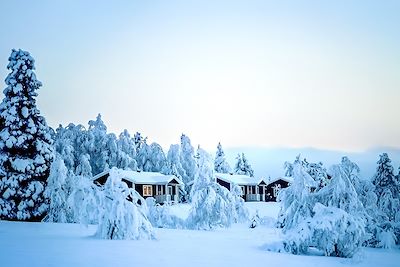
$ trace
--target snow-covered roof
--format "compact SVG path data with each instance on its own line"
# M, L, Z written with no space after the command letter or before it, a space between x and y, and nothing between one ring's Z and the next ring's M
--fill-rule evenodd
M173 180L177 180L178 184L183 185L183 182L177 177L173 175L165 175L160 173L154 172L144 172L123 170L119 170L119 172L120 176L129 181L130 181L135 184L167 184ZM105 171L93 177L93 181L109 173L109 171Z
M267 185L268 185L275 182L279 180L281 180L285 181L289 183L293 183L293 177L276 177L278 178L273 178L269 180L267 180Z
M226 173L217 173L216 172L215 177L226 182L239 185L256 185L260 184L263 180L264 179L252 177L245 175L234 174Z

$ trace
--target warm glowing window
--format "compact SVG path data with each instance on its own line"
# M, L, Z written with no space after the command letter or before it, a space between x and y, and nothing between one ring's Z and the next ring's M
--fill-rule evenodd
M152 193L152 186L150 185L143 185L143 196L150 196L154 195Z

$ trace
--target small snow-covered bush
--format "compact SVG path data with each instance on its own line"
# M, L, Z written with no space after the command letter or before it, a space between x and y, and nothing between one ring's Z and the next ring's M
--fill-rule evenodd
M148 210L148 217L151 223L154 227L163 228L176 229L180 229L185 228L185 224L184 220L172 214L171 213L170 206L167 202L163 205L156 203L155 199L151 197L147 198L146 197L146 202Z
M142 200L140 206L137 202L140 197L137 192L130 188L125 183L121 181L121 177L117 169L113 168L110 172L110 175L104 187L104 191L102 193L102 202L103 204L99 219L99 225L96 234L97 237L105 239L150 239L154 238L154 234L152 226L145 213L146 205Z

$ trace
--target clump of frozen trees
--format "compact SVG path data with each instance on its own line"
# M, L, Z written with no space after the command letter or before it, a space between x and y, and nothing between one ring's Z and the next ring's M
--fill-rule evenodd
M45 214L48 208L44 193L46 185L46 181L50 171L50 165L53 158L53 142L50 129L47 125L44 117L40 116L40 112L37 108L36 103L37 91L43 84L35 78L35 62L28 52L21 50L12 50L7 68L10 72L5 80L7 86L4 90L4 97L0 106L0 219L13 220L40 220Z
M360 170L358 166L347 158L343 157L340 164L332 166L327 176L321 164L313 165L314 171L310 171L310 165L298 157L293 164L285 164L288 174L294 178L293 184L280 192L279 199L283 204L279 216L279 223L285 238L284 245L286 250L295 254L306 253L310 247L316 247L329 256L352 257L360 246L385 247L391 247L398 241L399 225L399 177L394 175L389 156L385 153L380 156L376 173L372 182L360 178ZM325 176L330 178L325 180Z
M293 167L293 173L294 181L292 185L280 193L279 198L282 203L282 208L279 217L280 222L285 239L284 245L286 250L295 254L299 254L306 253L308 249L312 246L322 251L329 256L352 257L364 241L365 235L364 210L355 190L349 178L343 170L343 165L336 165L332 167L332 175L331 182L326 186L317 191L312 189L318 185L301 163L295 163Z

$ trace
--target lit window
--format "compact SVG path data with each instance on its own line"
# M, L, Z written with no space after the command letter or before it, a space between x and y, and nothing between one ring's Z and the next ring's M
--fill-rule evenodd
M154 195L152 193L152 186L150 185L143 185L143 196L150 196Z

